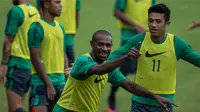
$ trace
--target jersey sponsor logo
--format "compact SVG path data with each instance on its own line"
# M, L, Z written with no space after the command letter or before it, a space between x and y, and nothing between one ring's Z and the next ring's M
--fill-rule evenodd
M94 81L95 83L99 83L101 81L105 79L106 78L98 79L98 76Z
M31 14L30 12L28 15L30 18L36 15L38 13Z
M148 50L145 54L146 57L152 57L160 55L166 53L167 51L162 52L153 54L149 54L149 52Z

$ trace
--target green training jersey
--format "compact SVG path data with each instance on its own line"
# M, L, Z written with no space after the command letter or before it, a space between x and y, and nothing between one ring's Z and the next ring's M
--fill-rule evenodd
M118 86L122 84L125 80L126 79L122 73L117 69L116 69L111 72L101 75L88 75L87 73L90 67L96 64L96 63L89 54L84 54L86 55L79 56L75 62L73 66L66 84L61 96L58 102L58 105L68 110L76 111L81 112L97 112L98 106L100 102L100 98L106 82L109 82L115 86Z
M14 6L16 7L11 8L8 13L7 15L7 19L5 29L5 35L12 36L14 36L15 37L17 33L18 29L24 22L24 11L18 6ZM31 68L30 65L30 60L23 58L14 56L10 56L9 62L8 63L8 67L15 67L13 66L20 68L26 69L30 69ZM28 3L27 5L29 5Z
M28 44L29 48L41 48L42 42L44 38L44 29L40 23L39 22L35 22L33 23L32 23L28 32ZM52 74L48 74L48 76L51 81L54 85L60 85L65 84L65 77L63 73L62 74L56 73L50 73ZM32 76L31 84L36 85L44 85L44 83L40 77L40 75L36 73L35 72ZM55 23L53 24L50 23L41 18L43 21L52 26L53 26L57 25ZM64 38L64 49L63 53L66 49L66 38ZM60 27L62 29L63 33L64 36L64 28L61 24Z
M200 54L194 51L185 41L180 38L176 36L174 36L173 38L174 43L174 47L176 59L177 61L181 59L182 59L189 62L194 65L200 67ZM142 44L146 35L146 33L142 33L144 34L139 34L135 36L131 37L131 39L123 46L119 48L110 54L112 55L109 56L109 60L112 60L118 58L123 55L127 54L130 50L132 47L137 46L135 45L139 42L142 42ZM157 101L151 99L138 96L134 95L133 94L132 100L134 100L138 102L150 105L159 106L157 102ZM174 99L174 94L159 94L162 96L171 100L172 102ZM166 42L166 36L162 41L158 43L154 42L152 42L158 45L158 46ZM138 61L140 59L139 57ZM144 53L143 55L145 55Z

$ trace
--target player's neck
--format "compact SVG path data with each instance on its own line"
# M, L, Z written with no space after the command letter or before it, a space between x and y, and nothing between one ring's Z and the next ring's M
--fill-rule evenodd
M54 16L49 13L45 13L45 10L43 14L42 13L42 18L44 18L44 20L48 21L48 22L53 24L54 22L55 16Z
M163 41L163 40L165 37L165 33L164 33L159 36L152 36L151 34L151 40L155 42L159 42Z

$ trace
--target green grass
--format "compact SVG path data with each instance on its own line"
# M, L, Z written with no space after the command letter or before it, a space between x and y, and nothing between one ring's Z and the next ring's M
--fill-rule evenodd
M94 31L101 29L105 29L112 33L113 37L113 50L119 47L120 34L119 30L116 26L116 21L112 14L114 4L114 0L82 0L81 14L80 25L78 32L75 38L75 44L76 56L77 56L90 51L90 47L89 42ZM198 87L200 84L200 69L188 63L183 61L179 61L177 65L177 85L175 99L175 103L179 105L179 107L175 108L175 112L200 112L200 91ZM172 15L171 16L171 24L168 31L173 33L187 41L196 51L200 52L199 43L200 29L197 29L190 32L186 32L185 30L187 26L192 20L196 19L200 19L200 6L199 8L200 0L159 0L157 1L165 3L170 7ZM122 89L119 89L117 95L117 103L119 112L126 112L130 111L131 100L131 94ZM11 0L2 0L1 8L0 13L1 14L0 21L1 26L0 27L0 36L3 38L0 38L1 45L2 47L2 41L4 37L4 29L6 17L8 10L11 6ZM107 105L107 98L109 90L110 84L108 84L105 88L101 99L101 103L99 107L99 112L105 112ZM1 84L0 89L0 112L7 112L7 103L5 94L5 90ZM134 76L129 76L129 80L133 80ZM25 104L26 110L28 104L26 99L26 106ZM0 53L2 50L0 48Z

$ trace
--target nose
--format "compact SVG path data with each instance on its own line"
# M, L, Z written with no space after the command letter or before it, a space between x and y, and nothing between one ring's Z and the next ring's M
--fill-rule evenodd
M103 45L102 48L102 50L106 51L107 50L107 46L105 45Z
M60 4L60 8L62 8L63 7L61 3Z
M154 22L156 21L152 22L151 26L154 27L156 27L156 22Z

